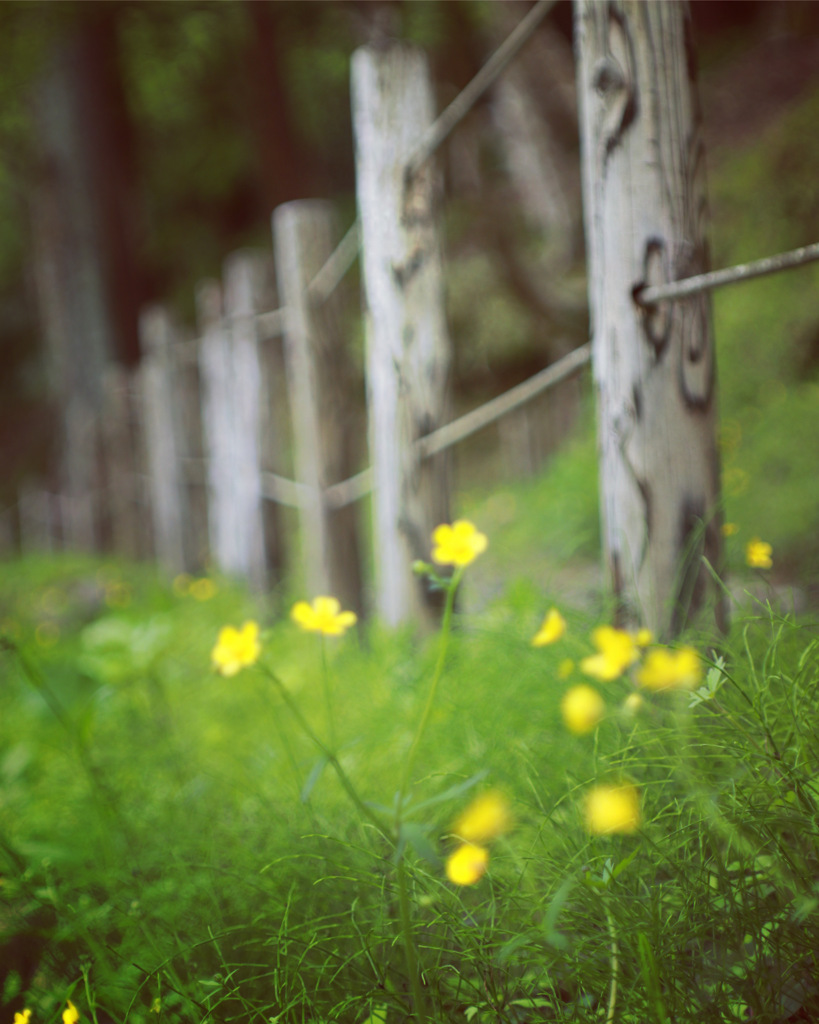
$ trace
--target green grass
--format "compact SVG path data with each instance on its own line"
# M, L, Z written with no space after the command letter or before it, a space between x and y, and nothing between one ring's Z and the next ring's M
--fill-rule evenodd
M3 1004L9 1017L26 1005L38 1020L55 1020L69 997L88 1021L401 1021L409 1018L414 998L402 938L395 841L363 820L265 675L253 667L228 680L210 671L209 654L221 624L242 622L253 610L245 594L222 584L207 602L179 594L136 567L60 559L17 562L0 571L2 626L26 664L7 646L2 656L0 855L3 889ZM655 694L636 717L619 710L630 682L600 684L610 712L592 735L574 737L562 726L559 699L578 674L562 679L561 663L587 654L593 617L567 607L568 634L555 646L534 650L529 642L547 606L537 588L517 585L478 615L457 616L439 694L416 760L402 835L411 926L427 1015L437 1021L602 1020L613 998L618 1021L777 1020L816 1002L818 755L815 725L817 624L781 619L763 608L736 623L722 653L726 670L710 677L714 693L693 707L689 693ZM363 800L388 817L438 654L437 641L374 630L328 642L340 766ZM510 797L516 826L492 847L490 873L474 887L456 888L443 875L450 825L473 792L500 786ZM318 735L327 736L319 642L281 620L265 622L264 657ZM582 823L582 795L593 781L626 776L640 788L644 820L637 835L590 837Z

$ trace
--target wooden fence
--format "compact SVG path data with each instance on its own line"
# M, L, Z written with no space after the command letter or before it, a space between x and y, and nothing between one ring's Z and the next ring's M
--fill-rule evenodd
M153 557L172 574L212 566L263 591L278 579L284 562L281 505L298 509L299 562L309 593L330 593L361 613L365 609L362 541L357 502L372 494L374 610L388 623L435 617L435 599L412 572L412 561L429 556L429 537L434 526L450 517L450 446L517 409L551 385L576 373L588 360L588 345L482 408L450 423L449 392L451 353L444 311L442 249L438 227L441 187L433 153L526 40L553 2L541 0L462 95L436 120L426 55L409 46L358 50L351 60L359 219L341 239L332 204L320 200L291 202L273 211L273 252L236 252L225 263L222 282L206 281L196 289L197 337L190 337L160 305L144 310L140 324L143 359L135 375L113 370L105 382L104 410L84 434L82 480L97 480L96 489L56 496L33 486L21 494L17 509L23 550L73 545L111 549L135 557ZM355 377L342 326L340 289L347 271L360 253L366 344L367 424L353 395ZM362 437L367 436L370 468L354 472L367 461Z
M94 437L84 448L99 483L95 493L52 494L31 486L18 497L19 536L23 550L54 547L73 539L139 557L155 557L170 573L213 567L264 591L280 580L284 558L283 507L298 510L299 563L309 594L328 593L362 613L368 604L388 624L434 617L434 600L411 570L414 559L428 557L430 530L450 516L448 451L454 444L508 415L559 382L576 375L590 361L591 345L584 345L505 394L452 421L448 388L451 353L445 324L438 214L441 190L434 152L531 34L554 0L540 0L463 93L435 120L428 65L422 52L402 45L357 50L352 59L352 102L356 150L358 219L342 238L332 205L320 200L288 203L273 212L273 252L237 252L227 259L222 282L204 281L197 290L197 337L187 335L161 306L145 310L140 322L143 362L134 376L113 369L105 384L106 399L97 422L76 424L72 436ZM645 309L709 288L819 258L819 246L797 254L643 289L629 298ZM367 423L362 420L341 314L344 275L360 253L366 341ZM359 499L372 494L374 599L365 602Z

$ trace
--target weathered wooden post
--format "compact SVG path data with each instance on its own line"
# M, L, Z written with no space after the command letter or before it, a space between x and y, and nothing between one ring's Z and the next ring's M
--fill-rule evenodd
M97 443L99 426L96 408L84 394L76 393L67 399L64 412L65 429L63 462L64 490L63 542L66 547L92 552L97 546L99 531L95 502L100 486Z
M316 298L308 287L333 251L338 234L332 203L316 200L286 203L274 211L273 228L279 296L285 312L285 353L293 429L296 480L307 488L308 502L301 510L301 543L308 593L338 596L344 607L363 613L362 585L356 508L352 505L337 509L330 506L325 496L326 487L350 477L355 470L356 438L351 396L352 370L341 332L338 293Z
M131 399L128 373L124 368L113 364L107 368L103 377L103 405L101 421L101 432L107 512L110 543L117 554L132 559L137 558L139 553L139 526L136 499L136 464L133 441Z
M431 157L410 177L405 165L434 116L434 101L426 58L420 51L400 44L385 48L360 48L352 57L352 105L356 147L357 195L362 240L370 449L374 488L373 532L375 549L377 613L389 624L433 618L429 595L411 569L414 559L429 559L431 530L449 517L449 484L444 455L421 461L412 444L446 422L450 349L444 314L441 250L437 225L439 178Z
M263 527L260 455L260 420L261 398L260 371L254 315L262 271L253 253L234 253L225 264L224 317L220 285L215 281L203 282L197 290L197 312L201 336L199 347L203 400L203 430L208 467L209 496L208 513L211 553L221 571L245 578L254 588L262 590L268 581Z
M705 294L647 309L639 305L639 287L681 278L707 269L706 207L702 143L693 71L688 5L677 0L662 2L577 0L575 14L579 56L578 80L595 385L597 389L602 521L605 556L610 582L624 621L642 621L660 635L675 635L695 613L713 600L719 625L722 621L721 601L703 559L720 568L719 470L716 440L716 380L709 297Z
M177 335L168 314L161 306L153 306L144 311L140 319L140 339L144 355L140 378L142 431L148 475L155 555L162 566L171 573L181 573L188 566L185 541L185 525L186 519L179 437L178 410L176 398L173 345Z

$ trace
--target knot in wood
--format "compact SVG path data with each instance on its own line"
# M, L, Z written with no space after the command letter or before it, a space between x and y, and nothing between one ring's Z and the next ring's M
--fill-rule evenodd
M664 240L658 237L648 238L645 246L643 262L643 279L632 288L632 297L639 307L645 336L655 351L655 355L659 357L666 345L670 334L672 314L671 304L667 301L647 304L642 301L641 294L645 289L667 283L669 279L668 269L667 250Z
M608 55L596 61L592 74L592 85L594 89L606 102L610 102L614 97L626 87L626 80L623 70L617 61L612 56Z

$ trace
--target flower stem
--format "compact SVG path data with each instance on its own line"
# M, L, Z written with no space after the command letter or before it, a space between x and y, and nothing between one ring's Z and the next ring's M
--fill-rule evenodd
M362 800L340 763L336 755L318 736L307 721L287 689L279 678L266 666L259 664L262 670L274 684L288 708L302 730L320 751L334 770L343 788L355 806L368 821L375 826L384 834L389 834L390 829L377 813Z
M397 874L399 894L399 903L402 934L404 943L406 963L412 992L414 1007L414 1014L420 1024L426 1020L426 1014L423 990L419 973L412 931L405 865L403 856L399 856L397 862Z
M611 943L610 947L611 957L610 961L611 967L611 980L609 998L606 1019L606 1024L613 1024L616 1006L618 973L619 969L619 951L615 924L608 905L605 910Z
M397 806L396 819L397 827L400 823L403 803L410 784L412 771L420 742L426 729L434 704L443 670L450 633L455 594L464 569L458 567L448 583L440 635L438 656L426 703L404 764Z
M325 637L320 635L322 671L324 697L326 706L327 724L330 749L334 752L337 750L335 724L332 693L332 686L328 667Z

